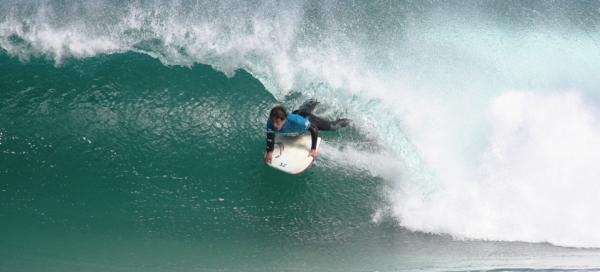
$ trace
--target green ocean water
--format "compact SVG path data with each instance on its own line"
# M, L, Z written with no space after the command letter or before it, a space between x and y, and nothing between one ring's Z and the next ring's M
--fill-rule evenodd
M358 171L347 173L326 168L318 164L303 176L291 176L277 172L262 165L265 114L276 102L258 81L242 70L230 79L202 64L188 68L164 66L156 60L139 54L119 54L66 64L55 68L50 61L37 60L24 64L13 58L2 56L2 70L12 72L2 76L2 215L4 259L9 260L25 255L25 259L3 264L8 271L18 267L29 258L50 263L81 254L82 265L110 265L112 247L125 248L123 254L147 261L137 250L152 246L162 251L163 244L153 245L153 240L182 243L187 250L214 251L210 259L221 265L223 260L251 257L259 248L310 243L320 246L349 239L356 233L370 229L369 216L379 199L377 189L381 181ZM104 251L108 262L97 264L84 251ZM254 253L227 253L229 246L250 247ZM61 249L53 256L54 246ZM195 252L186 252L187 257L194 256Z
M409 232L393 222L373 223L370 215L386 200L381 196L387 182L359 169L335 169L324 155L304 176L290 176L262 165L265 114L276 101L257 80L242 70L229 78L205 65L196 65L189 68L165 66L153 58L135 53L127 53L69 62L57 68L49 61L36 59L24 64L14 58L2 56L2 70L11 72L2 75L1 124L2 206L1 271L349 271L451 269L474 261L494 267L497 258L514 258L518 265L523 256L575 254L578 259L596 255L595 251L566 250L545 245L454 241L449 237ZM326 139L344 139L353 133L340 131L321 135ZM568 262L572 255L558 260ZM290 105L297 99L288 96Z
M599 203L597 156L600 152L599 78L600 4L595 1L405 1L401 2L323 1L173 1L107 1L74 2L64 1L4 1L0 3L0 271L482 271L598 271L600 266ZM319 133L323 140L318 160L301 176L286 175L262 164L268 110L279 103L292 110L311 97L321 102L315 113L327 118L346 117L353 119L351 128Z

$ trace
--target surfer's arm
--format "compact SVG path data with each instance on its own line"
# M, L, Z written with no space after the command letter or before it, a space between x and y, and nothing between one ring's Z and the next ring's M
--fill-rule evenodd
M318 129L315 125L311 125L309 128L309 130L311 134L311 151L314 150L316 150L317 146L318 130Z
M311 134L311 148L308 155L316 159L317 155L317 151L316 150L317 146L318 134L318 129L315 125L311 125L309 128L309 130Z
M269 132L267 132L267 139L266 144L267 144L265 157L264 160L265 163L270 164L272 161L272 155L274 148L274 143L275 133Z
M275 133L271 132L267 132L266 147L266 151L268 152L272 152L274 149L274 145Z

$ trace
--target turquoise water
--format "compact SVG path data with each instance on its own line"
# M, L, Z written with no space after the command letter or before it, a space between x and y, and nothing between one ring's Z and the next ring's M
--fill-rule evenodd
M597 207L600 203L599 171L595 164L600 145L597 67L600 63L598 22L600 5L595 2L402 2L206 2L121 2L7 1L0 4L0 256L0 271L352 271L599 270L600 262ZM278 103L292 109L313 96L322 102L316 113L330 118L347 117L355 120L351 128L319 134L325 139L317 162L301 176L289 176L262 165L267 111Z

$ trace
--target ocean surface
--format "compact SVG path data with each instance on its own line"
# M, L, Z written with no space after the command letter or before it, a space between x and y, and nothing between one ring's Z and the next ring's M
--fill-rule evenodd
M600 1L31 1L3 0L0 4L0 272L39 271L431 271L600 271ZM279 103L292 110L311 97L321 102L315 113L326 118L351 117L353 126L333 132L320 132L323 141L317 162L301 176L286 175L262 164L267 112Z

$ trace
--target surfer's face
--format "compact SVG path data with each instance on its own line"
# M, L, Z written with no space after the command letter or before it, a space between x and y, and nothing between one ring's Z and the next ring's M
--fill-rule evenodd
M274 118L272 121L273 127L278 131L282 129L284 125L286 120L284 119Z

